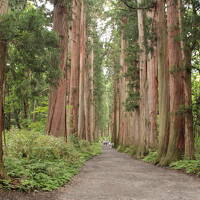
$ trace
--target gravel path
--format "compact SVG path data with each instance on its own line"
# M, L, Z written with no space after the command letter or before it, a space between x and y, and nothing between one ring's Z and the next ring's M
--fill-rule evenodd
M105 149L103 154L94 158L86 163L80 174L75 177L71 184L56 191L51 193L37 193L26 195L17 193L13 197L13 194L5 196L1 200L200 200L200 179L195 177L190 176L171 170L161 168L136 160L125 154L116 152L115 150L109 149Z

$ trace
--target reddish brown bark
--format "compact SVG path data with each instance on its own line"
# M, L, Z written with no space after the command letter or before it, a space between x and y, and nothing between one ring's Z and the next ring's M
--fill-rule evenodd
M89 59L90 72L89 71L90 77L89 76L90 86L90 102L89 100L90 104L90 129L91 137L93 141L96 139L95 130L95 110L94 93L94 52L93 47L90 54L90 55L88 59ZM92 46L93 45L93 41L91 41Z
M114 84L114 89L113 93L114 91L113 98L114 98L113 101L113 110L112 125L112 142L113 142L115 147L117 147L118 143L117 138L117 84L115 79Z
M72 11L72 38L71 57L71 70L70 87L69 104L71 108L69 134L78 134L78 120L79 100L79 80L80 60L80 21L81 7L80 1L76 0L73 0Z
M140 78L140 141L138 145L138 149L137 154L138 157L143 157L146 151L147 139L147 135L146 137L147 131L148 122L147 111L147 104L148 100L147 91L147 61L146 50L144 44L145 44L144 27L144 11L140 9L137 10L138 16L138 23L139 39L139 43L140 51L139 58ZM141 0L138 0L138 4L140 4L144 1Z
M86 68L84 80L84 87L85 85L84 92L84 108L85 124L85 131L86 139L87 141L91 141L92 139L90 133L90 129L89 122L90 124L89 118L90 120L89 114L90 116L90 110L89 110L90 108L89 103L90 105L89 99L90 101L89 80L89 72L88 65Z
M186 47L185 42L181 36L181 45L182 67L184 67L183 84L184 82L184 101L185 113L184 117L185 121L185 158L190 159L194 159L194 141L193 124L192 105L192 93L191 70L192 68L191 63L192 55L192 51L191 49ZM182 10L183 10L182 1L180 0L178 0L179 10L179 25L181 34L183 37L182 18L183 15Z
M70 89L70 85L71 69L71 55L70 51L71 53L72 41L72 35L71 22L68 29L68 36L69 34L68 43L68 54L66 70L67 75L66 76L66 125L67 137L69 136L70 130L70 122L71 106L69 104Z
M165 156L167 152L168 143L169 139L169 109L170 111L169 102L169 71L168 66L167 45L167 34L166 17L164 5L165 5L165 1L163 0L157 0L156 13L156 23L157 45L158 67L158 79L159 101L159 145L158 150L160 163L162 166L162 159L166 157Z
M62 76L58 82L58 84L56 87L52 87L51 90L49 100L49 109L48 116L47 129L47 133L57 137L67 137L66 124L66 68L68 44L68 21L67 10L66 6L60 2L55 5L54 9L53 26L54 30L57 32L60 39L59 43L60 51L60 62L59 67L62 73Z
M178 11L178 2L173 0L168 0L167 3L168 7L167 12L167 16L168 38L168 49L169 63L170 77L169 81L170 91L170 131L169 142L166 157L163 162L164 165L166 165L173 161L177 160L184 152L184 133L183 114L181 111L181 107L182 109L184 104L183 99L184 99L183 92L183 83L182 78L183 72L181 64L181 47L180 40L176 39L180 37L180 31Z
M120 72L121 76L119 80L120 99L120 119L119 124L120 122L119 137L119 142L121 145L125 145L126 136L127 126L127 117L124 104L126 100L127 93L126 86L126 79L124 76L127 70L127 65L125 60L126 58L126 54L127 42L125 38L125 31L123 27L126 23L127 25L127 20L125 16L121 21L122 25L121 36L121 45L120 62L120 68L121 66Z
M85 123L84 108L84 86L85 88L84 81L84 77L86 72L85 71L85 58L86 60L85 51L85 25L84 12L85 12L84 8L84 4L82 1L81 6L81 11L80 28L80 66L79 83L79 108L78 125L78 134L79 138L86 139L86 137L84 137L85 130L85 126L84 121Z
M194 159L195 156L194 155L195 150L194 147L194 140L193 123L192 104L192 90L191 71L191 67L192 69L191 62L191 52L189 52L185 51L185 62L184 83L184 97L185 103L185 158L190 159Z
M119 79L118 77L114 77L114 103L113 101L114 105L113 110L114 114L113 119L113 134L115 134L114 139L114 141L113 141L116 148L120 143L120 132L119 134L120 126L120 92L119 83Z
M149 115L149 124L148 143L148 148L155 148L157 145L157 121L158 101L158 90L157 63L157 45L155 41L153 40L149 41L148 42L149 46L153 47L152 48L152 51L149 52L147 62L147 67L148 87L148 107ZM156 13L156 9L154 8L148 12L148 19L149 17L152 21L153 22L151 27L150 28L152 33L155 32L156 25L155 21Z

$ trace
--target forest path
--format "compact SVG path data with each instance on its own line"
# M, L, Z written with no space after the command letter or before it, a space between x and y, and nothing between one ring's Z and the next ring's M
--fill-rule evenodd
M26 194L20 193L11 193L4 196L1 200L200 200L200 179L180 173L176 171L157 167L142 161L136 160L125 154L117 152L113 149L105 148L102 155L97 156L86 163L82 169L80 174L76 176L70 184L54 192L46 193L43 192L39 193ZM2 196L0 194L0 200Z
M176 171L159 168L150 164L131 158L130 156L123 153L116 152L115 150L106 148L103 154L87 162L80 174L76 177L71 185L63 188L58 200L200 200L200 179L183 174Z

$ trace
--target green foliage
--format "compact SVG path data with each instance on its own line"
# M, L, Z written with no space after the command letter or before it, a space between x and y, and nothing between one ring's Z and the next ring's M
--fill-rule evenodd
M200 71L199 56L199 52L197 53L196 51L196 56L194 53L194 59L193 57L194 65L195 69L192 72L192 102L193 120L194 129L196 133L196 134L200 135L200 102Z
M56 189L72 179L72 177L79 172L80 168L86 160L90 159L91 157L101 153L101 146L99 143L91 144L86 141L79 141L75 136L71 137L68 143L64 142L63 138L55 138L51 136L44 135L38 132L29 131L25 130L14 130L14 129L6 133L6 139L7 143L5 149L5 165L7 172L10 177L10 180L3 180L0 182L0 186L9 189L14 189L26 191L29 190L41 190L50 191Z
M156 164L156 163L158 159L158 153L153 151L150 151L147 156L144 157L146 158L142 159L146 162Z
M111 136L102 136L104 137L100 137L98 141L101 143L103 143L105 141L111 141L112 137L111 139Z
M100 38L97 33L93 33L94 39L93 37L94 42L93 46L95 58L94 56L94 101L96 116L96 124L99 130L103 132L107 129L107 127L109 119L109 102L108 95L107 91L109 86L109 81L104 73L104 58L105 50L103 47L103 42L100 41Z
M173 169L179 170L183 170L187 173L200 175L200 160L179 160L181 161L174 162L170 164L170 167Z
M136 155L137 149L137 147L133 146L125 146L119 145L117 149L117 151L121 152L126 153L132 156Z
M58 38L55 32L52 31L51 19L48 13L42 8L37 8L32 6L28 6L22 10L15 10L6 15L1 17L0 28L0 38L3 40L8 42L8 57L6 71L6 86L5 109L5 125L8 130L13 125L19 128L28 127L31 121L43 120L43 124L47 113L46 109L47 109L47 100L49 84L56 85L58 77L61 75L60 71L58 67L59 61Z

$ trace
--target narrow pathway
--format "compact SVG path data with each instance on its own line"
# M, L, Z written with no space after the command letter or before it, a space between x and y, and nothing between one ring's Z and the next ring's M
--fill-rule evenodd
M175 171L164 169L133 159L129 156L115 151L111 149L106 149L103 154L89 161L83 169L80 175L75 178L74 182L71 186L64 188L60 197L59 200L200 200L200 179L183 174Z
M28 199L41 200L114 200L200 200L200 179L195 177L190 176L171 170L161 168L136 160L125 154L116 152L115 150L109 149L105 149L103 154L94 158L86 163L80 174L75 177L71 184L52 193L41 193L30 196L28 195L22 199L22 195L20 200Z

